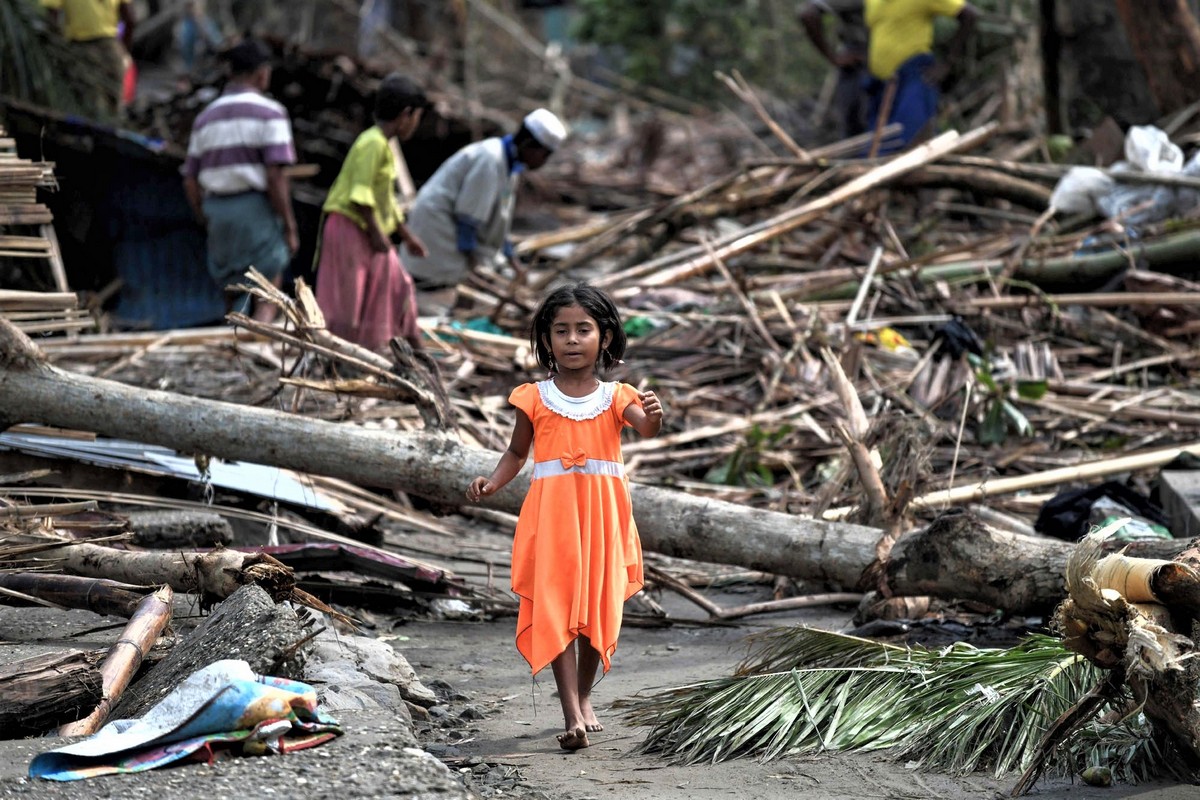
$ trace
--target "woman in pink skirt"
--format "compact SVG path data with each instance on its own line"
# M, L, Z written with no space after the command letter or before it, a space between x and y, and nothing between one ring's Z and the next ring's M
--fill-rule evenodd
M396 167L388 141L392 136L404 141L414 133L428 104L425 94L409 80L394 72L381 82L375 101L375 124L357 137L323 205L324 218L316 282L316 297L330 333L373 350L384 350L392 337L404 338L415 348L422 347L412 278L402 266L391 240L395 236L414 252L425 252L424 244L408 231L396 201Z

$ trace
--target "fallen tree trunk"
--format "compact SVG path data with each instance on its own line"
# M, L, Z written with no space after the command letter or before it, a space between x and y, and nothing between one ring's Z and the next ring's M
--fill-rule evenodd
M340 478L357 484L398 488L451 509L465 504L464 488L474 476L489 474L500 454L466 446L448 436L381 431L305 418L280 412L150 390L64 372L48 365L21 332L0 318L0 390L1 428L17 422L35 422L159 444L190 452L261 463ZM881 531L870 527L801 518L634 483L633 505L644 548L651 551L700 561L729 564L842 588L855 588L872 559ZM895 595L927 594L954 599L977 599L1014 613L1051 607L1064 596L1062 572L1071 545L1057 540L992 532L971 517L901 537L893 550L886 578ZM518 512L528 486L528 469L487 505L513 513Z
M66 372L49 365L30 341L5 320L0 319L0 430L22 422L35 422L167 446L184 452L272 465L339 478L361 485L399 488L450 509L465 504L465 487L474 476L490 474L500 454L466 446L449 436L382 431L306 418L297 415L141 388ZM644 547L652 551L709 562L739 564L749 568L852 587L868 562L880 532L868 527L806 519L693 496L657 487L634 485L634 508ZM528 486L528 470L487 504L512 513L518 512Z

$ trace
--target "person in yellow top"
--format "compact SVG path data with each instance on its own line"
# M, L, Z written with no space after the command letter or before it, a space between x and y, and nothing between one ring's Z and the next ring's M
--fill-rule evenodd
M868 97L868 119L873 128L899 122L903 128L898 139L890 139L880 152L887 153L902 149L928 136L937 112L940 86L961 60L966 42L975 27L978 10L965 0L864 0L864 17L868 30L868 68L871 76L866 89ZM933 57L934 22L937 16L954 17L958 23L954 36L948 44L948 58L940 63Z
M423 91L400 73L391 73L381 83L375 97L375 125L360 134L349 151L323 205L324 218L316 277L316 296L329 332L372 350L383 350L393 336L403 338L419 350L421 343L412 278L402 266L392 240L397 239L414 252L425 254L424 244L408 230L396 201L396 167L388 139L395 137L402 142L415 132L429 103Z
M96 99L95 112L103 118L114 119L120 115L124 76L130 62L129 50L132 39L135 19L130 2L126 0L41 0L55 25L60 26L64 36L80 54L81 58L93 63L102 79L104 88Z

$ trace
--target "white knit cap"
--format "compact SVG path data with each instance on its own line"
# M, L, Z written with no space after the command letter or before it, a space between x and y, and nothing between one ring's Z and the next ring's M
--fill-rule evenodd
M550 151L555 151L567 136L567 131L564 125L555 114L544 108L539 108L528 114L523 120L523 124L537 142Z

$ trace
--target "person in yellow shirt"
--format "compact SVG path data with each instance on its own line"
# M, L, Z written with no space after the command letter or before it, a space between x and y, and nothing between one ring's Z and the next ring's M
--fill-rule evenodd
M423 91L400 73L391 73L381 82L375 98L375 125L360 134L349 151L323 205L324 218L316 277L316 297L330 333L373 350L382 350L394 336L406 339L416 350L421 347L413 280L401 263L392 240L403 242L410 251L425 256L425 245L408 230L396 201L396 164L388 141L394 137L403 142L415 132L429 103Z
M125 73L130 64L130 52L135 19L129 0L41 0L55 25L60 26L64 36L80 54L81 58L93 64L102 78L103 88L96 99L95 111L101 118L114 119L120 115Z
M891 139L880 149L880 153L896 152L928 136L937 113L940 86L961 61L966 42L974 30L979 11L965 0L864 0L864 18L869 31L868 44L868 68L871 74L867 87L868 120L874 128L897 122L903 127L898 139ZM957 29L947 47L947 59L939 62L932 53L935 20L938 15L957 19Z

